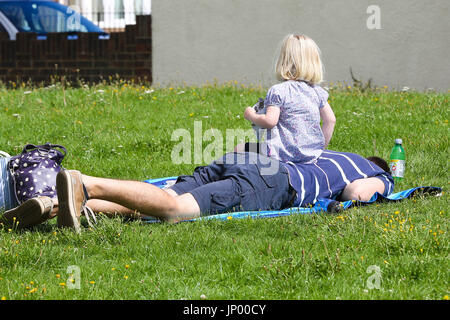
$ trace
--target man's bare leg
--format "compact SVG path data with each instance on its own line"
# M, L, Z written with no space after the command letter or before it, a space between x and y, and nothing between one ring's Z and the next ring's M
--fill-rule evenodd
M145 182L99 178L83 175L82 179L89 195L90 199L94 199L107 200L109 204L105 202L101 203L93 203L102 206L104 211L110 211L119 210L122 212L130 214L136 211L142 214L160 218L167 221L177 221L194 218L200 216L200 209L194 197L188 193L174 197L174 191L172 194ZM96 212L98 208L93 208Z
M104 214L109 217L113 217L117 215L133 218L139 218L143 215L136 211L115 203L109 201L97 199L89 199L86 204L90 208L96 213L100 213Z

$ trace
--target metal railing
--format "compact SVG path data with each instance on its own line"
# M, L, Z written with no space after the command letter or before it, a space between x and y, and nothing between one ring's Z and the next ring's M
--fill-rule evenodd
M126 25L136 25L136 16L140 13L132 12L117 11L111 12L85 12L81 11L80 13L86 18L104 30L109 32L114 31L123 31Z
M80 0L60 0L58 1L68 6L88 19L106 31L123 31L126 25L132 25L136 24L136 15L151 15L151 0Z

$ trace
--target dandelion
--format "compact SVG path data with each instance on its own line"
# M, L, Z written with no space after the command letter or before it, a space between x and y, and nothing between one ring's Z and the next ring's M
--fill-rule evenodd
M4 295L3 297L2 295L1 300L3 300L3 301L7 299Z
M27 292L29 293L33 293L37 291L37 288L34 288L29 291Z
M447 295L446 295L442 298L445 300L449 300L449 296Z
M92 284L95 284L95 281L91 281L88 283Z
M227 220L231 220L232 218L232 216L228 216L227 219Z
M126 275L125 274L124 279L128 279L128 276Z

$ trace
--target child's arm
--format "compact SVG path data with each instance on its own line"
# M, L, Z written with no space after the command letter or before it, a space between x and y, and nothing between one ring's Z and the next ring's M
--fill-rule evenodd
M320 116L322 120L322 130L324 135L325 141L325 149L326 149L330 141L333 134L334 129L336 121L336 119L333 111L328 103L326 103L326 105L320 109Z
M265 114L257 114L253 107L247 107L244 113L244 118L261 127L261 128L270 129L277 125L279 119L280 111L280 107L268 106Z

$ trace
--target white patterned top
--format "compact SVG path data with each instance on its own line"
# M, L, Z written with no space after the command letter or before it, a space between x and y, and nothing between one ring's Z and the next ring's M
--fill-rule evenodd
M318 85L311 85L303 81L288 80L275 85L270 88L265 99L265 106L274 106L280 108L280 113L279 120L276 126L267 131L267 142L269 156L285 162L304 163L310 163L315 161L321 154L324 148L325 142L324 136L320 126L320 109L326 105L328 97L328 92Z

